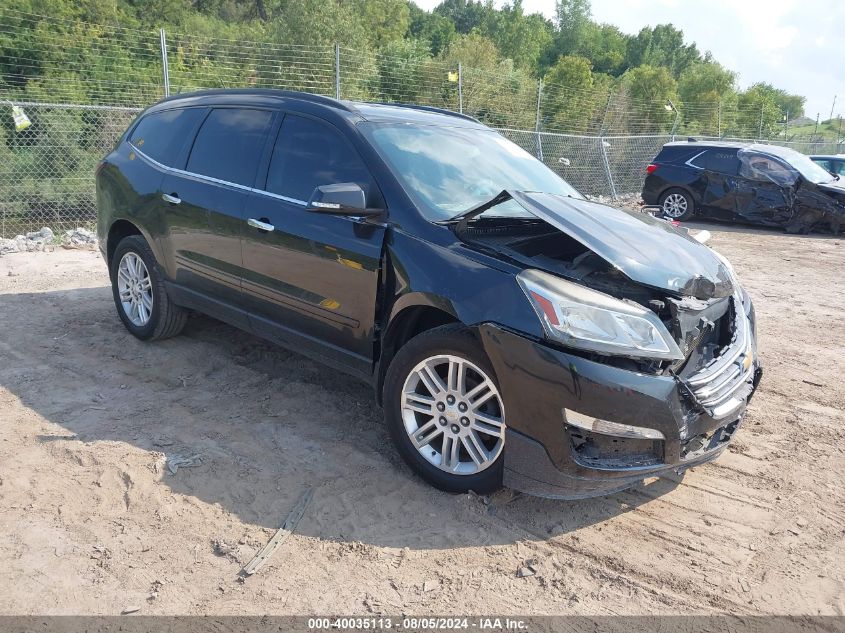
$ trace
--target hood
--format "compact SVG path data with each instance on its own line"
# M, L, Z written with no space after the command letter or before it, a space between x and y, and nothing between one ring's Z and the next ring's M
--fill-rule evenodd
M527 211L570 236L601 257L634 281L679 295L707 299L730 296L733 292L732 275L716 253L670 223L641 212L623 210L585 200L540 193L509 191L510 196Z
M839 181L835 181L828 183L821 183L817 185L820 190L832 195L838 199L836 200L841 200L845 195L845 179L840 179Z

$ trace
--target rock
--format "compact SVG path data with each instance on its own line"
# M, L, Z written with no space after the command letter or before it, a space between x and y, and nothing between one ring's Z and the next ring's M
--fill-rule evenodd
M424 592L428 592L434 590L437 586L438 583L434 581L425 581L423 584L423 590Z
M72 249L93 249L97 243L97 238L96 234L84 228L79 227L75 229L66 231L61 239L61 244L63 248Z
M743 579L742 578L739 582L742 589L746 593L750 591L750 585L747 580Z
M535 571L532 567L528 566L521 566L517 572L517 577L523 578L535 575Z
M140 607L136 606L132 605L134 606L128 606L123 609L121 613L121 615L126 615L140 611Z
M802 528L807 526L809 522L808 521L805 517L799 517L796 521L797 526Z
M4 255L8 253L14 253L19 252L19 246L17 241L12 239L0 239L0 255Z

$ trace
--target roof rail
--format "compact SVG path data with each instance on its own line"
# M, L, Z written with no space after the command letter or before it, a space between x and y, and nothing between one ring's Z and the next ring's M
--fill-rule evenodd
M395 102L370 102L371 105L381 105L398 107L426 111L451 116L478 123L482 123L477 118L461 113L438 107Z
M174 94L163 100L165 102L183 98L233 94L263 96L269 97L297 99L334 107L341 110L354 113L356 112L352 106L343 101L328 97L311 93L268 88L233 88L231 89L210 89Z

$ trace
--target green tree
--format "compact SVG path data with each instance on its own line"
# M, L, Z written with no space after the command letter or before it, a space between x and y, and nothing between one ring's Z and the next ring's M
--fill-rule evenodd
M695 44L685 44L683 32L669 23L652 27L644 27L628 44L626 64L629 68L645 65L656 67L663 67L669 69L673 77L677 79L689 66L701 60L701 56Z
M667 68L642 65L626 71L622 78L623 98L627 101L626 105L628 128L631 133L642 133L652 131L669 131L678 113L670 109L670 102L677 108L679 104L676 82Z
M684 71L678 83L678 93L683 105L684 125L687 133L698 134L719 135L731 126L737 96L735 86L736 74L713 61L703 61L692 65Z
M599 113L602 112L607 98L607 85L603 82L597 86L590 61L584 57L574 56L563 56L548 71L544 77L543 96L541 103L542 122L545 129L566 132L587 132L597 125Z
M431 54L438 55L446 49L456 37L456 31L454 23L449 19L437 13L432 13L422 10L412 2L409 6L409 20L408 35L412 38L428 42Z
M521 0L513 0L513 4L507 4L499 11L490 14L483 28L483 33L494 42L503 57L512 59L516 67L534 69L543 53L552 43L552 26L540 14L525 15Z

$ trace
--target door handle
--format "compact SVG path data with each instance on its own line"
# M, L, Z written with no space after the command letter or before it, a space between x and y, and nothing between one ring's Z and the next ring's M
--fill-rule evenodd
M177 205L181 203L181 199L175 195L167 194L162 194L162 199L167 202L171 204Z
M247 220L248 226L258 229L260 231L264 231L269 232L274 231L274 225L264 221L264 217L260 220L252 218Z

